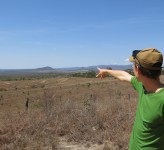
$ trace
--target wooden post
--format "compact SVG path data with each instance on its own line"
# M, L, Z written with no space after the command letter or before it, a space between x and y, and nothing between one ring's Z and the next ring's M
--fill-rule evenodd
M25 102L26 111L28 111L29 102L29 98L27 96L26 104Z

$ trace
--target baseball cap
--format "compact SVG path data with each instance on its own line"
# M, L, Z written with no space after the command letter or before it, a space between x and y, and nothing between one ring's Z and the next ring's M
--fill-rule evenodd
M132 62L136 62L144 68L151 70L161 70L162 68L163 60L163 56L161 52L154 48L145 48L147 49L139 50L134 50L132 54L132 56L130 56L129 60Z

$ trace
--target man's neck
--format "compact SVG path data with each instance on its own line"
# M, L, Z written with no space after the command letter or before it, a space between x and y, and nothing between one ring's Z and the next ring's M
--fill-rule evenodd
M146 78L142 83L143 83L144 88L147 93L156 93L160 91L164 86L160 81L159 79L150 79Z

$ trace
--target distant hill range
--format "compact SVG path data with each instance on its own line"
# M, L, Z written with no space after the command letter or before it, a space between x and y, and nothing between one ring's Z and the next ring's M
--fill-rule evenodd
M49 73L67 73L76 72L93 71L97 71L97 67L104 68L112 68L114 70L125 70L130 69L133 67L130 65L99 65L95 66L81 67L74 67L60 68L56 68L48 67L50 66L40 68L32 69L0 69L0 75L15 75L32 74Z

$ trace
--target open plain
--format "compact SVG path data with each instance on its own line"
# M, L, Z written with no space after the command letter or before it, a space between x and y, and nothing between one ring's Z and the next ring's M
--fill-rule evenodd
M118 81L116 78L109 77L102 80L97 78L60 77L53 78L30 80L6 81L0 81L0 149L5 150L59 150L107 150L107 148L113 150L127 150L131 131L135 114L137 99L137 94L130 84Z

